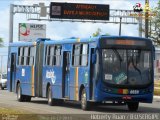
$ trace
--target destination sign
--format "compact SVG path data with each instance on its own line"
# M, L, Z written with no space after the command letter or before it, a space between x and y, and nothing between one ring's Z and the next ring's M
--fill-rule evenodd
M50 7L50 18L54 18L69 19L80 19L97 20L109 20L109 5L95 4L90 4L74 3L65 3L51 2Z

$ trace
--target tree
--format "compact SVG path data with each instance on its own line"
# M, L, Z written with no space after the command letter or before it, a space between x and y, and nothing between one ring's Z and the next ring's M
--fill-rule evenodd
M93 37L99 36L101 32L101 30L102 29L98 28L95 33L92 34Z
M95 33L92 34L93 37L97 37L97 36L101 35L101 31L103 31L99 28L98 28ZM108 33L104 34L107 36L110 36L110 34Z
M153 41L155 45L160 45L160 0L159 0L158 5L157 7L152 10L152 13L156 13L156 16L152 17L151 18L149 21L149 39L150 37Z
M0 47L3 47L3 40L4 39L0 38Z

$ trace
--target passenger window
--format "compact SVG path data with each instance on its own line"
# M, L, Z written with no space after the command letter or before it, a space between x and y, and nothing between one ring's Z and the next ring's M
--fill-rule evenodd
M75 45L73 47L73 61L72 65L75 66L80 66L80 53L81 45L79 44Z
M19 47L18 52L18 65L23 65L24 63L24 48L23 47Z
M88 44L75 44L77 45L73 45L73 50L72 61L72 65L75 66L87 66L88 64L88 53L89 49L88 48Z
M56 46L55 49L55 60L54 65L59 66L60 66L61 62L61 46Z
M47 46L46 49L46 63L44 64L51 66L55 65L56 66L60 66L61 62L61 46Z
M31 66L34 65L34 61L35 53L35 47L30 47L29 50L29 64L27 64Z
M23 55L24 59L24 65L28 65L28 49L29 51L28 47L24 47L24 57Z
M54 46L51 46L49 47L50 51L50 56L49 65L52 66L53 66L54 62Z
M50 63L50 47L48 45L46 48L46 65L49 65Z
M84 44L82 45L82 49L81 62L81 66L87 66L88 64L88 44Z

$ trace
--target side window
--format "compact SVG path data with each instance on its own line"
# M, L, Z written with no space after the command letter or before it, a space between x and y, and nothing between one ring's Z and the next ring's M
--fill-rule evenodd
M84 44L82 45L82 49L81 62L81 66L87 66L88 64L88 44Z
M18 65L23 65L24 63L24 48L23 47L19 47L18 52Z
M29 51L28 47L24 47L24 57L23 55L24 59L24 64L22 65L28 65L28 49Z
M35 47L30 47L29 50L29 55L28 59L29 61L28 65L32 66L33 65L34 65L35 52Z
M49 65L52 66L54 61L54 46L51 46L49 47L50 51L49 49L50 53L50 56L49 59L50 57L49 61Z
M59 66L60 66L61 62L61 46L47 46L46 49L46 59L45 57L46 60L45 65L54 66L52 65Z
M55 46L55 50L54 55L55 58L54 65L59 66L60 66L61 62L61 46Z
M75 66L79 66L80 64L80 57L81 45L79 44L77 44L73 46L73 54L72 59L73 57L72 62L73 60L72 65Z
M49 65L50 63L50 46L47 46L46 49L46 65Z

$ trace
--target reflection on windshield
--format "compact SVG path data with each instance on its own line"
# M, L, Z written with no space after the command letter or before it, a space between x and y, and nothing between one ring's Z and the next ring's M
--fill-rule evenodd
M103 70L104 78L105 82L115 84L127 85L125 84L134 85L142 85L147 84L149 83L151 79L150 80L151 59L151 55L149 51L137 50L132 50L114 49L103 49L102 55L103 57Z

